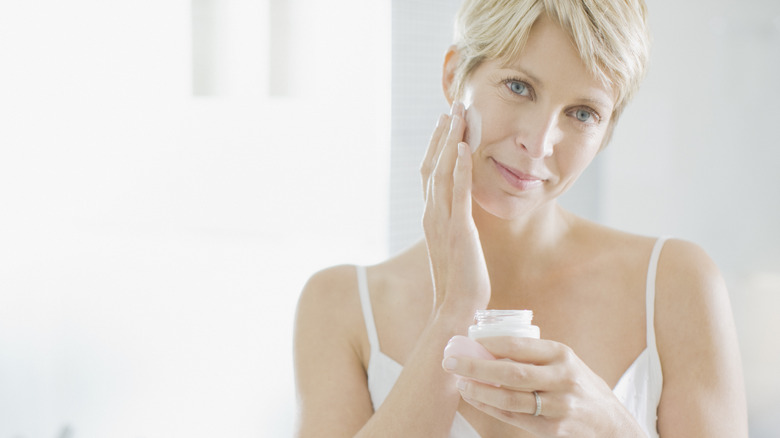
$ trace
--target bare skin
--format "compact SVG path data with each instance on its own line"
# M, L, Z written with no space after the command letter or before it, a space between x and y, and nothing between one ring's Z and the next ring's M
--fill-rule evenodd
M469 77L464 92L485 121L481 147L474 153L464 141L465 107L456 101L450 114L440 117L421 167L426 206L424 219L425 239L392 259L368 269L368 284L382 351L405 367L395 386L376 413L372 407L366 381L370 349L360 305L354 266L332 267L313 276L300 297L295 336L296 375L301 405L299 437L447 437L457 409L483 437L639 437L645 434L610 390L645 347L645 279L654 239L620 232L583 220L562 209L556 201L597 154L609 126L614 93L590 77L563 30L542 19L534 27L520 59L508 66L488 60ZM665 244L658 265L655 312L656 337L664 375L664 388L658 414L658 429L661 437L747 437L745 400L738 349L727 292L716 267L702 249L681 240L671 240ZM489 338L482 343L496 356L510 361L490 361L460 357L443 368L443 348L453 335L464 334L478 308L532 308L543 339ZM445 91L451 90L457 52L450 50L445 61L443 83ZM542 416L533 417L536 406L533 391L541 393L545 409ZM520 184L505 172L507 167L522 171L529 180Z

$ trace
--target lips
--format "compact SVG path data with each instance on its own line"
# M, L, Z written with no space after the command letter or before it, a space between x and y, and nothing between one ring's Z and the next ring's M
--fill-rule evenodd
M519 170L501 163L492 158L491 158L497 170L508 183L514 188L520 190L529 190L540 186L546 181L543 178L530 174L525 173Z

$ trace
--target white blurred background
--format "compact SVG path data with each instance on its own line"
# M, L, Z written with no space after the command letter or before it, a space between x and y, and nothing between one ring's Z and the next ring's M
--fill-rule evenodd
M280 437L292 435L295 411L291 341L296 298L310 273L336 263L375 263L419 237L421 208L417 166L438 113L447 109L439 87L441 57L451 38L451 20L459 0L330 0L189 0L124 2L89 0L0 1L0 438L199 437L203 436ZM680 2L657 0L649 3L655 42L650 71L640 94L624 115L612 144L564 201L583 215L629 231L686 238L704 246L721 266L730 288L742 346L754 438L780 435L780 321L780 173L775 170L780 157L775 107L780 97L780 4L774 0Z

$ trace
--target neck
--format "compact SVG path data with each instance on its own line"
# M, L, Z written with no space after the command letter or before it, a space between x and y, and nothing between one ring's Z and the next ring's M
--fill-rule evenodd
M509 220L497 217L486 211L474 201L473 206L473 215L479 234L491 280L494 285L512 283L545 275L561 260L563 240L571 235L574 216L564 210L555 201L539 207L523 216Z
M509 219L500 218L484 210L477 203L473 202L473 217L478 230L483 247L507 250L513 253L518 249L525 253L529 251L537 253L544 253L558 246L561 241L571 230L573 215L560 207L557 203L553 202L538 207L532 211L520 217Z

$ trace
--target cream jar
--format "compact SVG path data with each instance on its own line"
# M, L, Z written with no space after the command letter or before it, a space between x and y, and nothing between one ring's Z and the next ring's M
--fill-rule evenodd
M468 337L458 335L451 338L444 350L444 357L457 356L466 356L484 359L496 359L489 351L476 340L481 338L495 336L505 336L526 337L540 339L539 327L531 324L534 313L530 310L478 310L475 315L475 323L468 328Z

